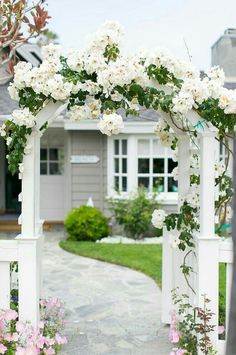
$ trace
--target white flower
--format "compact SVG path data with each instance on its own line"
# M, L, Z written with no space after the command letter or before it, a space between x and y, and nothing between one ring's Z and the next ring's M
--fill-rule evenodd
M6 131L5 130L6 126L7 125L3 124L2 125L0 128L0 135L1 137L5 137L6 135Z
M42 47L42 58L44 62L45 60L52 63L57 62L60 60L61 50L61 46L56 44L50 43L51 44Z
M92 97L86 99L86 104L87 104L90 111L90 118L96 119L97 118L98 118L101 112L100 113L101 108L101 104L100 100L97 100Z
M180 244L179 236L179 232L175 230L174 230L168 234L169 241L168 239L170 246L171 244L171 247L175 249L178 248L179 242Z
M90 118L91 114L91 112L88 106L86 104L82 106L80 106L76 105L71 107L69 113L68 111L67 115L70 119L74 121L79 122L86 119Z
M232 114L236 113L236 90L229 90L225 88L221 88L220 93L219 100L219 104L220 108L222 108L226 114Z
M186 201L192 208L196 208L199 207L200 202L199 193L196 191L192 190L187 196L185 200L186 200Z
M194 104L194 100L192 95L191 94L186 92L180 91L178 95L173 98L173 112L175 113L179 113L183 115L186 115L189 110L191 110Z
M104 114L102 118L100 120L98 124L98 127L102 133L107 135L110 136L113 134L119 134L124 127L122 116L115 113L110 113L112 114Z
M23 163L20 163L18 167L19 167L19 172L22 174L24 171L24 167Z
M19 62L14 68L14 82L13 84L15 88L20 89L21 89L27 86L26 83L26 79L30 73L30 72L32 68L32 64L27 62Z
M124 32L123 29L119 23L115 21L106 21L94 34L90 35L89 40L88 49L91 53L91 51L104 53L105 48L109 45L110 46L119 44Z
M151 220L154 227L160 229L162 229L164 224L165 219L167 215L165 211L161 209L155 209L153 213L152 214L152 220Z
M172 153L172 159L174 162L178 162L178 148L176 148Z
M9 136L6 140L7 147L8 146L11 144L12 141L12 138L10 137Z
M173 178L175 181L178 181L178 175L179 177L178 171L178 167L175 167L172 172Z
M12 114L13 120L13 122L17 125L21 126L25 126L28 128L32 128L35 124L35 116L30 112L29 108L23 108L25 109L14 110Z
M52 97L56 100L61 100L63 101L67 99L70 95L73 85L71 82L68 82L64 81L64 77L63 76L59 74L55 74L54 76L47 81L47 85L48 89L51 94Z
M28 144L27 144L24 149L24 154L30 154L32 150L32 146Z
M186 78L183 83L181 88L181 92L187 94L185 95L190 95L195 102L201 103L210 96L210 93L208 88L207 83L199 78Z
M103 54L100 54L96 52L95 53L89 54L84 60L84 70L89 74L91 74L95 72L98 73L103 70L107 67Z
M19 91L16 86L12 83L10 83L9 87L8 85L8 90L10 97L14 100L19 101Z
M74 70L72 71L76 71L80 72L83 68L83 56L82 52L77 50L72 49L68 52L67 59L67 63L70 69Z
M166 130L167 126L165 122L161 119L160 119L158 123L157 123L155 128L154 131L158 138L159 138L160 142L163 146L170 147L172 144L172 134L168 131Z
M223 69L218 66L215 66L211 68L207 73L207 75L211 80L218 81L221 86L223 86L225 81L225 74Z
M215 177L217 178L223 174L225 172L226 168L225 164L222 160L220 161L215 163Z

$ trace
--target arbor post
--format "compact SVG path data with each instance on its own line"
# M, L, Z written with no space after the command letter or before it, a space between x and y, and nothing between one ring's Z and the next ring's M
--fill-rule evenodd
M211 302L206 306L213 312L210 324L214 326L214 331L209 334L214 348L217 348L218 336L218 294L219 274L218 270L219 266L219 238L215 236L215 222L214 218L215 214L215 151L215 145L214 141L215 137L215 132L202 132L200 139L200 211L200 233L199 237L196 237L197 257L197 263L196 288L197 292L196 299L196 306L203 308L204 306L204 294Z

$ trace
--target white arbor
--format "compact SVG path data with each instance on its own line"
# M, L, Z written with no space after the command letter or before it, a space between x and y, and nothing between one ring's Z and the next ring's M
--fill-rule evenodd
M215 138L217 130L209 124L198 129L198 136L200 140L200 151L194 150L195 154L200 154L200 232L194 236L196 247L196 256L191 255L189 261L194 270L189 281L196 293L195 295L187 285L180 267L183 261L183 253L171 247L168 241L168 231L164 232L163 253L162 319L163 323L170 323L170 312L172 308L171 290L178 286L181 293L189 294L192 305L203 307L203 293L211 300L210 308L214 314L211 321L212 325L218 325L219 262L227 262L227 314L228 316L229 295L232 267L232 251L230 242L222 242L215 235L215 224L214 220L215 210L214 206L215 202L214 171L216 149ZM22 211L19 221L21 225L21 234L11 241L0 241L0 302L1 308L9 308L10 300L10 261L18 261L19 273L19 316L22 321L27 320L36 325L39 319L39 299L42 293L42 257L43 235L42 228L43 222L40 218L40 139L41 133L40 129L44 124L53 120L65 107L60 103L50 103L38 113L36 120L37 124L28 140L31 149L30 153L24 156L23 165L23 170L19 177L22 181L22 191L19 197L22 204ZM181 196L185 195L189 189L191 172L190 163L190 155L192 151L189 135L178 129L168 114L160 112L178 136L179 140L178 146L179 164L179 207L181 203ZM211 336L213 345L223 353L223 344L218 339L218 331L216 326ZM189 111L188 120L192 126L196 126L201 118L193 111Z

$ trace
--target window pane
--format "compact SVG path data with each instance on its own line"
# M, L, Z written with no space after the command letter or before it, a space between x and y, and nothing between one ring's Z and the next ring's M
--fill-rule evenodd
M178 165L178 163L173 161L170 157L168 160L168 173L172 173L173 169Z
M158 156L164 156L165 154L165 147L161 144L160 143L157 139L154 139L153 142L153 155Z
M164 192L164 177L154 177L153 180L153 192Z
M57 160L55 161L59 160L59 158L58 149L56 148L50 148L49 151L49 160L53 161Z
M119 173L119 158L115 158L114 160L115 166L115 173Z
M143 187L147 190L149 190L150 186L149 179L149 177L139 177L138 180L138 185L139 187Z
M157 173L162 174L164 173L164 158L156 158L154 159L153 160L153 173Z
M119 191L119 178L120 177L116 176L114 178L114 187L115 191Z
M147 155L149 156L150 154L150 140L147 140L141 139L139 140L138 141L138 155L142 156Z
M127 155L127 140L122 140L122 155Z
M49 174L52 175L61 175L62 173L62 171L60 170L62 170L59 163L50 163L49 166Z
M168 192L177 192L178 190L178 183L172 178L174 177L168 177Z
M127 177L122 177L122 191L127 191Z
M42 161L46 161L47 159L47 149L45 148L41 148L40 151L40 160Z
M119 155L119 140L114 140L114 153L115 155Z
M43 175L47 175L47 163L45 162L41 162L40 165L40 174Z
M149 165L149 159L139 158L138 161L138 173L144 173L148 174L150 172L149 167L150 163Z
M127 158L123 158L122 161L122 173L127 173Z

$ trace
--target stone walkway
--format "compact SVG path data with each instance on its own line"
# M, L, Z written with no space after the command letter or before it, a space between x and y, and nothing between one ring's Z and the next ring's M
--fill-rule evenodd
M160 307L161 293L154 281L143 274L130 269L74 255L63 251L58 245L58 240L64 234L58 233L47 233L45 238L44 269L44 296L57 296L66 302L66 334L68 338L68 344L64 347L62 354L67 355L169 355L170 347L168 343L168 329L160 324Z

